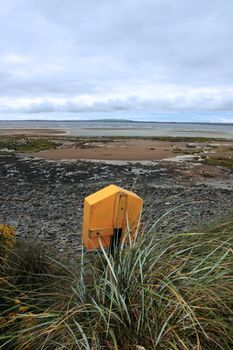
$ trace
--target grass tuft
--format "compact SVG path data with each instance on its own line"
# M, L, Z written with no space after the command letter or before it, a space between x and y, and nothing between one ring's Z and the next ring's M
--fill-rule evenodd
M21 350L26 349L123 349L176 349L231 350L233 345L232 322L233 318L232 279L233 262L232 257L232 228L233 221L231 217L197 232L183 233L163 236L154 232L141 234L138 240L122 246L114 257L103 249L95 254L83 254L77 263L54 258L47 254L45 249L37 244L33 246L29 243L17 244L7 252L5 261L1 268L0 291L1 310L0 319L0 348Z

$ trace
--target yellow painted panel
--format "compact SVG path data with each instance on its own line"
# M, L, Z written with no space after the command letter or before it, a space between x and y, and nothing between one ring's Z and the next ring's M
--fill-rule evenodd
M120 194L117 194L115 210L114 217L114 229L123 228L124 225L126 221L127 200L127 194L123 193L118 193Z
M101 201L101 200L105 200L107 197L111 196L116 193L118 192L118 187L114 185L110 185L92 194L85 198L85 199L88 203L91 206Z
M125 193L135 197L139 198L136 194L127 190L121 188L115 185L110 185L106 187L86 197L85 200L87 200L90 206L102 200L105 200L106 197L110 196L119 192L119 191L123 191Z
M85 198L84 203L83 228L82 237L83 242L87 249L96 249L100 248L100 239L103 246L107 248L109 246L111 238L116 228L122 228L123 233L121 239L124 239L125 232L131 231L131 236L133 236L135 229L139 223L139 220L143 203L143 200L135 194L114 185L111 185Z

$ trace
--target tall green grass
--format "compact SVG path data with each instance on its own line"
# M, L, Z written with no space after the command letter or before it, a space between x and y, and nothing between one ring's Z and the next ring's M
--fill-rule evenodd
M114 257L103 249L97 253L82 254L77 260L67 261L47 253L44 249L36 244L22 243L5 252L5 257L1 267L0 292L1 311L0 318L0 348L21 350L30 349L117 349L122 350L130 349L199 350L232 349L233 339L232 327L233 321L232 274L233 268L232 249L233 217L213 225L200 232L180 233L168 235L153 232L141 234L136 241L132 241L128 244L124 243Z

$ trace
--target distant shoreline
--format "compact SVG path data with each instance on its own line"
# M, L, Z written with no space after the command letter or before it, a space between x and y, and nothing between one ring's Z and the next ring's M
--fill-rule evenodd
M0 124L5 122L14 123L28 123L26 122L35 123L39 122L48 123L52 123L50 122L59 123L85 123L92 122L96 123L100 122L107 123L132 123L139 124L143 123L152 124L169 124L180 125L178 124L185 125L183 124L192 125L206 125L233 126L233 123L209 122L185 122L163 121L150 121L138 120L116 119L91 119L83 120L85 119L79 120L74 119L66 120L65 119L59 120L52 120L54 119L47 120L39 119L15 120L11 120L5 119L7 120L0 120Z

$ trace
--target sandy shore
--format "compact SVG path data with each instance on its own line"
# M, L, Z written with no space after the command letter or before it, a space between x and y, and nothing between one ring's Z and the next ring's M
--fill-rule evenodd
M148 161L168 159L172 160L178 157L194 158L201 154L204 155L208 154L223 157L232 157L233 142L224 143L224 141L217 144L213 142L207 144L195 143L188 144L187 142L165 141L142 139L124 139L124 140L94 141L93 140L79 143L71 142L65 142L62 146L55 149L46 150L30 154L33 156L45 159L56 160L102 160L125 161Z
M0 130L0 134L9 135L16 135L18 134L23 135L21 134L30 135L37 135L35 136L44 135L65 135L66 133L66 131L62 129L44 128L3 128L1 129Z
M3 149L14 148L11 141L7 145L7 135L28 135L27 143L29 152L27 156L51 160L80 160L129 161L137 162L138 161L158 161L164 159L174 161L181 161L185 160L190 161L198 161L199 158L214 157L226 158L231 159L233 156L233 141L229 140L219 140L221 141L208 140L204 142L194 139L184 139L177 138L165 140L145 138L116 138L112 137L106 138L101 137L77 138L68 136L65 130L61 129L47 128L16 128L14 129L1 129L0 134L5 136L3 144ZM43 141L46 140L46 136L49 136L49 141L53 141L47 147L52 147L49 149L43 146ZM18 151L20 154L20 145L25 144L25 140L19 137L16 142L19 146ZM37 146L31 145L37 137L39 138ZM40 138L43 138L42 143L42 147L40 147ZM25 152L25 146L22 152Z
M151 140L124 140L120 141L110 142L105 143L99 142L93 142L90 144L86 144L85 148L73 147L60 148L38 152L31 155L47 159L55 160L68 159L85 159L108 160L127 160L131 161L142 160L159 160L170 157L174 156L173 149L177 144L174 142L170 142Z

